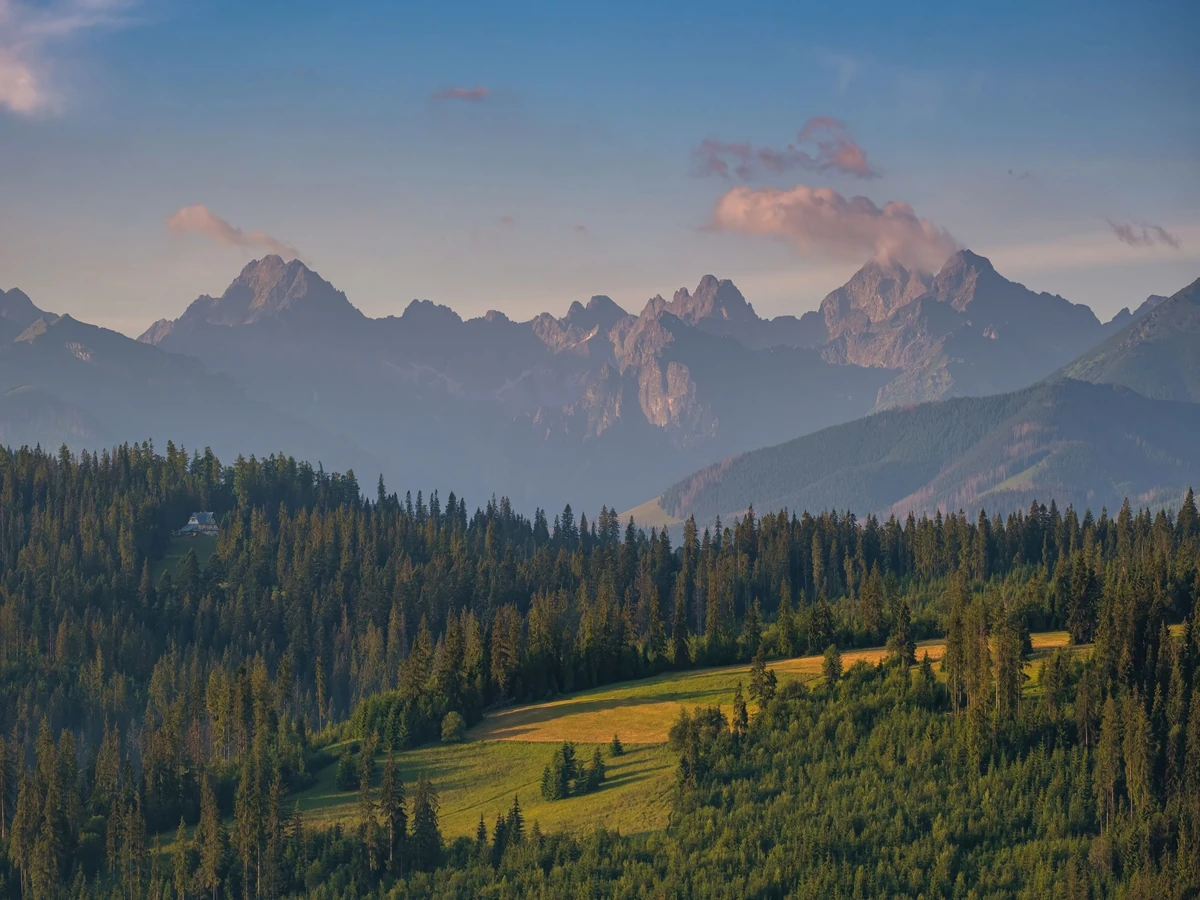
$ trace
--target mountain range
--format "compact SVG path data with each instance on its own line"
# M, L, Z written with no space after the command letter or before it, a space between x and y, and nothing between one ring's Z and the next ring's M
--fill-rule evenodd
M547 312L520 323L497 311L467 321L446 306L414 299L398 317L370 318L303 262L272 256L250 262L220 296L202 295L173 318L154 322L138 340L42 310L18 289L0 294L0 441L93 448L125 440L174 440L196 450L208 445L224 457L282 449L332 468L354 467L365 484L380 472L392 486L460 491L476 498L505 493L521 508L555 508L566 499L583 509L624 508L707 464L899 406L1018 390L1151 321L1164 321L1165 303L1154 298L1104 324L1087 307L1007 281L985 258L964 249L933 275L874 260L825 298L818 311L762 319L733 283L707 274L694 289L651 298L635 316L604 295L571 304L561 318ZM1072 377L1120 381L1107 370Z
M638 520L665 525L693 515L704 524L744 513L749 508L848 509L861 515L986 508L1006 513L1049 497L1082 508L1116 507L1126 498L1141 505L1176 504L1200 479L1200 323L1200 284L1199 280L1171 297L1152 297L1134 313L1125 312L1123 329L1040 383L1014 392L928 403L883 411L859 420L717 462L673 484L657 498L635 509Z
M1190 485L1200 484L1200 405L1149 399L1120 386L1055 379L1019 391L984 397L960 398L890 410L711 465L672 485L638 516L645 521L672 522L694 515L701 524L742 514L749 508L805 510L847 509L861 516L979 509L1006 513L1054 498L1062 506L1116 509L1126 497L1138 505L1177 504Z

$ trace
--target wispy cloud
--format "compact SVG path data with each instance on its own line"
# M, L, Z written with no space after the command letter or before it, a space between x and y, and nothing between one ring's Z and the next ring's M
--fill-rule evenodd
M1075 234L1059 231L1032 239L1025 243L987 245L977 248L1009 277L1034 275L1038 273L1131 267L1136 268L1159 264L1177 265L1200 259L1200 224L1183 226L1175 230L1181 244L1180 248L1160 243L1149 246L1114 242L1111 228L1096 228Z
M587 226L580 224L576 224L573 228L574 233L582 237L586 238L591 236L591 231Z
M119 27L130 22L129 14L136 0L61 0L44 3L32 3L19 0L0 0L0 107L20 116L59 112L63 105L61 90L54 81L55 58L63 48L86 33Z
M777 174L796 169L820 172L834 171L860 178L872 178L881 174L868 163L866 151L852 139L846 126L839 120L824 115L809 119L799 131L796 144L790 144L782 149L755 146L748 142L725 142L715 139L705 139L693 152L694 171L699 176L714 175L728 179L733 174L742 179L749 180L763 173ZM797 145L808 145L812 152Z
M460 86L453 86L437 90L430 96L433 101L458 101L476 103L486 100L491 96L491 91L487 87L481 86L470 87Z
M959 245L946 230L917 215L909 204L895 200L880 207L864 196L846 198L830 188L812 188L799 184L790 189L753 189L742 186L733 188L718 199L713 211L711 227L745 234L781 237L795 244L802 253L861 259L866 255L881 260L893 259L906 266L926 271L936 270Z
M515 218L510 215L505 215L500 217L499 224L506 227L515 226L516 222Z
M1159 244L1171 247L1177 250L1182 249L1182 242L1180 238L1159 225L1143 222L1115 222L1110 219L1106 219L1111 231L1118 240L1133 247L1149 247Z
M197 204L181 208L167 218L165 223L168 230L175 235L195 234L207 237L223 245L277 254L284 257L295 258L300 256L295 247L262 231L245 232L209 210L205 205Z

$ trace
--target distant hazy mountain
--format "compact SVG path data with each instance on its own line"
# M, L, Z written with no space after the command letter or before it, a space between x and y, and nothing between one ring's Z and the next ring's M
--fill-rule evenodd
M1112 332L1086 307L1046 293L1036 293L1001 276L987 259L964 249L950 257L935 277L910 272L895 263L868 262L847 284L827 296L820 307L830 341L824 352L827 359L900 370L900 374L880 393L879 406L883 408L954 396L990 394L1014 390L1046 376Z
M1134 320L1141 317L1168 299L1166 295L1150 295L1132 312L1129 307L1122 308L1105 327L1113 334Z
M64 444L76 448L98 448L112 445L115 440L98 420L86 412L39 388L24 386L9 390L0 395L0 444L8 446L40 446L53 451Z
M219 298L203 295L191 303L180 318L172 322L160 319L140 338L151 343L160 343L173 333L195 330L206 325L232 327L268 320L286 321L301 327L343 327L363 321L364 317L343 295L297 260L286 263L278 256L271 255L247 265Z
M985 508L1002 513L1026 507L1034 499L1114 510L1126 497L1138 505L1178 503L1189 486L1200 484L1200 405L1149 399L1122 387L1058 380L1004 395L954 399L883 412L709 466L668 488L654 505L641 509L644 516L679 520L693 514L701 522L743 513L751 504L760 511L785 507L794 510L848 509L860 515Z
M636 317L602 295L571 306L563 318L542 314L527 322L514 322L500 312L465 321L447 307L414 300L399 317L367 319L327 282L300 263L269 257L249 264L220 298L198 297L178 320L157 322L140 339L162 349L199 358L212 370L228 375L254 399L341 434L385 460L388 479L409 485L468 491L475 497L503 491L522 506L560 504L567 498L593 511L603 503L623 504L711 459L852 418L873 408L878 391L895 373L827 362L818 352L768 340L775 322L760 321L733 284L706 276L693 295L683 289L670 304L654 297Z
M782 346L801 348L819 346L827 338L818 312L809 312L798 318L787 315L768 320L759 318L751 305L731 281L718 279L706 274L692 294L685 287L677 291L669 303L664 303L659 296L650 302L662 305L664 309L684 322L716 336L729 337L754 350Z
M30 325L38 319L49 314L37 308L26 294L17 288L6 291L0 290L0 343L5 343L14 339Z
M1065 374L1070 377L1093 382L1122 384L1148 396L1163 399L1200 401L1200 279L1169 298L1150 297L1132 321L1119 332L1066 367Z
M161 448L169 438L193 450L208 446L231 459L240 453L261 455L279 450L314 461L337 461L340 465L377 466L378 461L354 445L260 403L252 402L228 377L211 373L196 359L171 354L112 331L80 322L69 316L42 315L13 340L0 345L0 440L10 445L43 443L56 449L59 443L93 450L110 443L154 439Z
M707 275L693 289L651 298L636 316L603 295L520 323L496 311L466 321L449 307L414 299L399 316L368 319L339 290L299 261L270 256L249 263L220 296L199 296L176 319L156 321L137 342L69 318L44 314L19 290L0 294L0 392L27 386L41 392L16 396L3 423L7 442L64 434L85 440L170 439L235 454L280 449L341 469L354 466L365 483L381 472L392 486L459 491L477 499L504 492L521 508L628 506L712 461L784 441L885 408L937 398L1011 391L1051 373L1112 333L1086 307L1006 281L984 258L962 250L934 276L871 261L811 313L763 320L732 282ZM1147 322L1169 303L1139 318Z

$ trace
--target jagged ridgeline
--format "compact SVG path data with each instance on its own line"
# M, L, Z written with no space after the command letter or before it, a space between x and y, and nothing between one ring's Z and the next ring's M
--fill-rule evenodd
M456 493L400 494L282 456L221 462L213 454L125 445L96 455L0 450L0 890L6 895L296 896L310 891L475 896L505 879L520 892L562 893L589 878L611 893L648 894L658 884L698 896L719 895L725 863L706 828L719 819L722 845L737 848L736 895L792 892L951 893L959 881L1001 892L1074 882L1098 895L1140 882L1151 895L1184 895L1198 886L1200 721L1195 618L1200 582L1200 520L1190 491L1177 506L1098 512L1033 503L1025 513L876 518L785 510L746 515L710 531L685 522L678 547L667 533L620 521L610 510L520 514L503 498L472 508ZM502 837L446 839L438 829L438 772L402 785L395 757L445 736L451 713L472 725L487 709L670 671L753 661L755 709L690 713L671 733L681 765L669 831L649 839L544 833L523 823L520 804L501 797ZM350 825L320 829L293 796L334 769L360 791ZM773 659L828 651L827 678L808 687L765 677ZM1025 665L1029 631L1068 630L1072 646L1037 671ZM833 665L839 650L888 644L891 661L880 670ZM945 635L946 669L909 668L917 641ZM175 534L199 511L214 513L217 534ZM885 838L899 855L877 855Z
M1073 378L1119 383L1163 399L1195 399L1195 299L1154 300L1103 324L1087 306L1007 280L984 258L965 249L952 255L936 274L873 259L804 315L763 318L732 281L705 275L694 288L652 297L627 311L604 295L520 322L494 310L472 319L428 300L413 300L400 314L371 319L329 281L300 261L272 255L248 263L219 296L202 295L146 329L139 340L40 309L19 289L0 293L0 442L83 449L140 438L212 447L223 457L286 450L333 469L378 472L418 484L450 484L472 496L507 495L522 509L559 506L567 496L593 510L605 503L628 509L713 461L790 440L883 409L954 397L991 395L1023 389L1083 356Z

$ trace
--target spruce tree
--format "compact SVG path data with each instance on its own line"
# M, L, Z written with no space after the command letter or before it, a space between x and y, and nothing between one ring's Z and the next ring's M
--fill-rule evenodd
M504 851L507 845L507 822L505 816L501 813L497 813L497 817L494 826L492 835L491 856L492 866L498 867L502 859Z
M686 575L681 570L676 576L671 638L672 644L672 665L677 670L682 670L691 666L691 656L688 641L687 610Z
M481 813L475 836L475 845L476 853L482 858L487 849L488 833L483 814Z
M732 727L733 735L737 738L743 737L746 733L748 729L748 713L746 704L743 695L741 682L739 681L737 685L733 702L733 714Z
M430 871L439 864L443 847L438 818L439 804L437 792L431 782L422 776L418 781L413 800L411 843L414 866L423 871Z
M776 693L777 683L777 676L773 670L766 667L763 652L763 647L760 645L752 661L750 672L749 691L750 697L761 704L769 703Z
M172 847L173 884L176 900L187 900L190 892L191 874L191 842L188 840L184 820L181 816L175 835Z
M506 820L506 833L508 842L513 845L520 845L524 839L524 818L520 806L518 797L514 795L513 802Z
M394 753L389 751L382 772L379 801L379 810L384 819L386 831L386 843L388 866L393 872L397 871L399 858L402 854L402 844L407 835L407 819L403 784L397 777Z
M835 644L830 644L825 650L822 662L822 674L827 685L834 686L842 676L843 666L840 652Z
M1111 825L1112 819L1116 811L1117 791L1121 765L1121 738L1118 708L1114 698L1111 694L1104 703L1101 718L1100 731L1096 753L1093 785L1098 805L1099 817L1106 831Z
M791 602L791 591L790 582L785 579L781 587L781 594L777 614L777 641L779 654L785 658L791 658L797 651L797 640L795 620Z
M206 773L201 775L201 793L200 818L196 836L199 847L200 862L198 874L199 884L207 891L211 891L212 897L217 900L222 881L222 874L224 851L224 835L210 776Z

